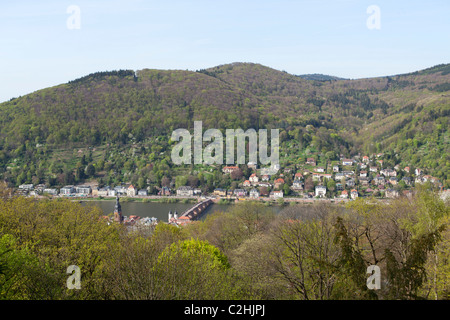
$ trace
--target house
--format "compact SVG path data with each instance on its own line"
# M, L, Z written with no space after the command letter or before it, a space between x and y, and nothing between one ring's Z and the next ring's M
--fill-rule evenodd
M341 191L345 189L344 188L342 184L343 183L336 183L336 189L337 191Z
M136 190L134 186L132 185L130 185L127 189L127 195L128 197L132 197L136 196Z
M367 171L360 171L360 175L358 176L363 177L367 177Z
M300 180L294 180L292 185L292 189L297 190L303 190L304 186L304 183Z
M345 166L352 166L353 164L353 160L351 159L343 159L342 161L342 165Z
M385 192L385 197L388 198L395 198L399 197L399 192L397 190L393 189L387 189Z
M342 174L343 172L344 176L348 178L353 176L355 174L354 171L343 171Z
M369 181L367 177L360 177L359 179L359 183L364 186L365 186L369 185Z
M75 187L72 185L67 185L60 189L60 195L71 195L75 194Z
M259 180L258 176L254 173L249 177L249 180L252 185L256 185L257 184Z
M404 171L409 173L410 171L410 167L408 166L403 169Z
M404 182L407 186L411 186L411 178L409 177L404 177L400 180L404 181Z
M177 196L182 196L187 197L185 196L189 197L193 196L193 188L189 186L182 186L177 189Z
M270 189L272 186L269 182L259 182L258 185L260 187L265 187Z
M138 196L148 196L148 191L145 189L140 189L142 190L138 190Z
M390 177L389 179L389 183L392 185L397 185L398 183L398 181L396 177Z
M237 166L225 166L222 170L223 173L231 173L236 170L239 170L239 167Z
M356 189L352 189L350 195L350 196L353 200L357 198L358 198L358 193Z
M269 181L270 180L270 176L266 174L264 175L262 175L261 181Z
M376 172L374 173L378 172L378 168L375 166L371 166L369 169L370 172Z
M258 190L255 188L254 188L250 190L249 195L250 198L259 198L260 194Z
M303 174L302 176L301 172L297 172L294 176L294 180L298 180L297 179L299 180L303 178Z
M58 193L57 189L51 188L47 188L43 190L43 193L46 193L52 195L57 195Z
M275 180L274 183L274 188L279 189L277 188L283 187L281 186L285 183L284 179L280 178L279 178Z
M243 197L247 196L247 192L243 189L235 189L234 192L233 192L236 197Z
M213 193L214 195L223 197L227 195L227 193L225 189L220 188L216 188Z
M19 189L29 191L33 189L34 185L32 184L21 184L23 185L19 185Z
M422 174L422 170L420 168L416 168L415 171L415 175L418 176Z
M171 191L169 187L165 186L163 186L159 192L159 195L164 196L169 196L171 195Z
M369 163L369 157L367 156L363 156L362 158L362 162L367 163Z
M333 165L333 169L332 167L333 171L334 172L336 173L339 172L339 166L337 165Z
M307 158L306 164L313 166L316 166L316 160L313 158Z
M340 197L340 198L344 198L344 199L348 198L348 191L346 190L342 190Z
M355 184L355 180L351 179L350 179L346 181L346 186L351 187L355 186L356 182Z
M117 195L117 193L115 189L109 189L108 192L108 196L116 197Z
M367 168L367 165L364 163L360 163L359 165L361 169L363 169Z
M91 188L92 187L83 185L81 186L76 186L75 189L75 193L81 195L87 195L91 194Z
M326 193L326 187L321 185L319 185L315 187L315 196L321 197L325 197Z
M127 189L123 186L117 186L115 187L114 188L115 192L116 190L116 195L123 195L127 194Z
M340 181L341 179L345 177L343 173L336 173L335 176L334 180L336 181Z
M274 191L270 192L270 193L269 197L275 199L283 198L283 191L279 190L281 191Z
M374 178L375 184L380 185L384 185L385 183L385 178L381 176L378 175Z
M245 180L243 184L244 187L250 187L251 185L251 184L250 180Z
M108 193L109 187L101 187L103 188L98 188L97 191L97 196L103 197L107 197L108 195Z
M193 195L196 196L200 196L202 194L202 190L199 188L194 188L193 191Z
M325 168L323 167L318 167L314 170L317 172L324 173L325 172Z

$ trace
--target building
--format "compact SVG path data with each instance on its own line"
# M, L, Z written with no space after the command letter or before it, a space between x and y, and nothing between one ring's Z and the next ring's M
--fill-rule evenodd
M102 188L98 188L97 192L97 196L105 197L108 196L108 192L110 188L108 187L104 187Z
M333 172L338 173L339 171L339 166L337 165L333 165Z
M193 196L193 188L189 186L182 186L177 189L177 196L180 196L189 197Z
M326 187L321 185L319 185L315 187L315 196L318 197L325 197L326 193Z
M395 198L399 197L399 192L397 190L393 189L387 189L385 192L385 197L388 198Z
M369 157L368 156L364 156L363 155L362 160L364 163L368 163L369 161Z
M136 190L134 186L132 185L130 185L127 189L127 196L130 197L135 197L136 195Z
M224 197L227 195L227 191L224 189L220 188L216 188L213 193L214 195Z
M140 189L142 190L138 190L138 196L148 196L148 191L145 189Z
M348 191L346 190L342 190L340 197L341 198L347 199L348 197Z
M279 178L275 180L274 183L274 188L278 189L279 188L283 186L285 182L284 179L280 178Z
M43 193L46 193L52 195L57 195L58 193L57 189L51 188L47 188L43 190Z
M233 196L239 197L243 197L247 196L247 192L243 189L235 189L233 193L235 195Z
M283 191L279 190L281 191L274 191L270 192L269 197L273 199L276 199L283 198Z
M356 189L352 189L350 195L353 200L356 200L354 199L358 198L358 191Z
M316 160L313 158L307 158L306 164L313 166L316 166Z
M251 184L250 180L245 180L243 184L244 187L250 187L251 185Z
M353 160L351 159L343 159L342 161L342 165L345 166L352 166L353 164Z
M22 190L28 191L33 190L34 185L32 184L21 184L23 185L19 185L19 189Z
M249 195L250 198L259 198L260 194L258 190L255 188L254 188L250 190Z
M250 183L254 185L256 185L258 183L259 179L257 175L253 173L249 178Z
M92 187L83 185L81 186L76 186L75 189L75 193L79 195L87 195L91 194L92 189L90 188Z
M304 186L304 183L300 180L294 180L292 185L292 189L297 190L303 190Z
M325 172L325 168L323 167L318 167L314 170L317 172L324 173Z
M60 189L60 195L68 196L71 195L75 194L75 187L72 185L67 185Z
M123 186L116 186L115 188L114 186L115 194L118 195L126 195L127 193L127 189Z
M232 173L234 171L239 170L239 167L237 166L226 166L222 169L223 173Z

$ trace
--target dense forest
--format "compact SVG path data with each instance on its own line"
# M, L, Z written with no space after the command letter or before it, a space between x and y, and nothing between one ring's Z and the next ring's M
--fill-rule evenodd
M388 204L362 198L342 206L321 204L288 206L279 215L256 203L246 202L235 206L226 213L216 212L206 218L181 228L161 222L154 227L130 229L121 224L107 224L99 208L65 200L38 200L22 197L10 197L10 191L2 186L0 193L0 299L135 299L186 299L289 299L312 300L343 299L450 299L450 252L449 205L426 188L419 188L412 198L399 198ZM366 286L369 265L377 265L381 271L381 290L371 290ZM79 266L81 274L79 290L67 287L67 268L73 265Z
M321 77L316 80L309 80L257 64L247 63L234 63L196 71L142 69L99 72L60 85L35 92L0 104L0 176L12 187L25 183L62 185L96 178L102 184L137 181L140 176L142 187L160 185L163 178L176 176L169 157L172 146L170 135L175 128L193 129L193 121L202 120L204 128L230 129L237 128L247 129L274 128L280 129L282 165L287 166L304 159L305 155L326 156L331 160L362 154L385 153L396 159L397 164L421 168L427 173L439 179L447 189L450 185L450 151L448 123L450 113L449 86L449 64L441 65L408 74L374 78L351 80ZM185 175L197 175L192 168L187 168Z

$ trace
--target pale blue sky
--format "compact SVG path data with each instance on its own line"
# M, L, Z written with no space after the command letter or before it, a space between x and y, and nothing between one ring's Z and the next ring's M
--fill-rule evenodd
M195 70L233 62L255 62L294 74L321 73L348 78L358 78L390 75L414 71L450 61L450 0L417 1L351 0L318 0L300 1L242 0L238 1L204 0L154 1L132 0L95 0L21 1L0 2L0 102L44 88L66 82L93 72L110 70L147 68ZM370 15L366 10L371 4L380 7L380 30L370 30L365 23ZM71 4L80 7L80 29L70 30L65 23L70 16L66 11Z

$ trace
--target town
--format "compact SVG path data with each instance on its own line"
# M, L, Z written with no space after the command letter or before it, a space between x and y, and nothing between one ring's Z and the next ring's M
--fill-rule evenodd
M136 198L156 198L169 197L182 199L189 198L209 197L215 199L275 201L279 203L294 201L311 201L317 199L339 201L349 201L359 197L392 198L410 195L414 186L420 184L429 182L444 194L448 194L448 190L443 190L443 184L436 178L427 174L420 168L401 167L397 165L391 168L384 165L383 153L366 156L355 156L351 158L341 157L339 161L327 161L323 166L317 164L317 156L308 158L305 162L292 167L282 168L278 165L267 168L259 168L255 162L248 162L249 176L243 176L240 166L222 166L221 170L223 175L237 175L240 180L237 188L230 189L216 188L211 192L205 192L201 189L187 185L172 188L167 186L157 187L157 194L150 194L149 189L138 189L132 184L115 186L77 185L67 185L60 188L48 188L44 185L22 184L17 190L19 194L38 197L43 195L64 197L85 198L127 197Z

